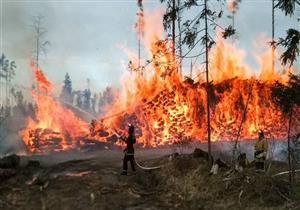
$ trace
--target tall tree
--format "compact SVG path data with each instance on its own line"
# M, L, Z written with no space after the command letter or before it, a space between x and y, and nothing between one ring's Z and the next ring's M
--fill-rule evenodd
M209 0L185 0L180 6L173 7L171 0L160 0L167 3L167 8L166 12L164 16L164 24L165 30L170 29L174 19L178 18L177 15L179 11L183 13L185 12L188 13L191 8L200 8L200 12L195 15L194 17L190 18L183 23L183 27L182 32L184 33L183 36L182 44L188 46L188 51L184 53L181 59L190 58L196 58L200 57L204 55L204 59L206 76L206 82L207 104L206 108L207 120L207 135L209 159L209 164L212 165L211 150L211 137L210 114L210 94L211 96L209 85L210 87L209 70L209 51L215 43L215 42L210 33L216 29L217 27L223 30L223 37L226 38L234 34L235 30L231 26L224 29L224 28L217 24L217 19L222 18L223 10L215 11L211 9L212 7ZM198 51L196 55L190 55L193 50ZM200 43L203 46L199 53L198 47ZM204 26L200 24L204 22ZM216 1L221 2L221 0Z
M90 89L85 89L83 92L83 107L86 111L90 112L88 111L91 111L91 93Z
M177 10L177 18L178 34L178 41L179 57L179 72L182 77L182 58L181 60L182 56L182 32L181 27L182 29L181 22L182 18L181 15L181 11L179 10ZM181 0L177 0L177 6L179 9L182 5L181 4Z
M0 58L0 67L1 65L0 73L0 77L3 78L4 78L5 84L5 93L4 104L2 102L2 106L5 104L6 115L8 115L10 113L9 109L12 95L10 90L12 87L11 83L12 79L15 75L15 70L16 66L15 61L11 61L8 59L6 57L3 53ZM2 82L0 85L2 86ZM2 98L1 98L2 100L4 99ZM1 93L2 95L2 90Z
M104 110L104 108L108 105L112 104L114 101L116 97L115 98L115 94L116 90L112 87L108 86L109 87L106 87L104 91L99 93L98 107L98 111L100 115Z
M271 42L272 52L272 72L274 72L275 68L275 49L276 45L275 38L275 0L272 0L272 38Z
M232 21L232 27L234 30L235 26L235 15L238 9L238 6L240 2L241 4L241 0L229 0L228 3L228 8L231 13L232 14L228 16Z
M95 114L96 114L97 110L96 112L96 105L98 98L97 94L95 93L94 93L92 98L91 99L91 105L92 113Z
M50 43L46 38L47 31L44 26L44 16L40 14L39 14L33 17L32 25L33 23L32 27L34 31L35 45L34 55L35 59L36 67L39 68L39 63L41 55L45 55L50 44Z
M72 82L68 73L66 73L65 78L63 82L64 84L60 95L60 99L71 104L73 103L72 86Z
M83 95L82 91L74 91L74 95L76 96L76 106L79 108L83 108Z

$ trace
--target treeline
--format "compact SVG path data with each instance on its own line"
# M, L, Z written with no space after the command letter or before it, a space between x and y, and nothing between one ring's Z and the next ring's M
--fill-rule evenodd
M118 92L117 89L110 86L107 87L102 91L98 93L92 93L92 92L89 87L83 90L73 90L72 83L70 76L67 72L63 81L63 86L59 97L61 102L66 104L68 105L75 106L80 109L90 113L94 115L99 115L104 113L105 111L105 107L106 107L112 104L115 99Z
M0 58L0 124L8 118L13 114L20 116L32 116L34 119L34 106L31 102L27 102L24 98L23 92L19 89L25 87L17 87L13 82L16 75L15 71L17 67L15 61L8 59L3 53Z
M0 124L10 117L18 117L25 118L30 116L33 119L35 119L35 113L36 105L31 102L26 100L24 95L24 91L30 91L30 88L19 85L14 84L14 79L16 75L15 71L17 67L15 61L8 59L3 53L0 59ZM69 74L66 73L63 83L62 89L60 94L59 99L61 103L67 105L72 106L89 113L95 116L99 115L104 114L105 108L113 103L118 93L117 89L110 86L106 87L104 90L97 93L93 93L88 86L86 89L80 90L74 90L72 86L72 82Z

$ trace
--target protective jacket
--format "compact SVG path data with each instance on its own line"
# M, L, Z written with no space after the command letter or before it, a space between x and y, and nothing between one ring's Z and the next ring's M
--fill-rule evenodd
M136 143L136 139L134 135L130 134L129 135L125 140L124 140L126 144L126 147L124 151L125 155L133 155L134 153L134 149L133 145Z
M268 148L268 141L267 143L266 139L262 138L263 139L258 139L256 143L255 144L255 159L258 161L264 161L266 159Z

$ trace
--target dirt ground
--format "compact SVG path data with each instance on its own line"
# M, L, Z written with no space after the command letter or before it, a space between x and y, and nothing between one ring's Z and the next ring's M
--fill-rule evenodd
M228 169L222 169L218 175L210 177L206 161L189 155L170 155L175 151L171 149L153 149L136 151L136 157L143 166L152 166L163 165L161 169L149 171L139 169L136 175L129 173L127 177L120 175L123 155L121 150L103 150L90 153L75 152L26 157L22 157L21 166L13 177L6 180L1 180L0 189L0 209L40 209L44 210L61 209L65 210L86 209L131 210L184 209L300 209L297 202L292 200L288 191L287 183L282 180L274 180L266 175L258 175L251 169L241 173L228 174ZM42 166L26 166L29 160L39 160ZM224 181L224 177L229 177L230 181Z
M13 177L0 183L0 209L62 209L66 210L71 209L151 209L163 209L155 191L155 187L149 181L150 173L139 170L136 175L132 175L124 176L120 175L122 167L122 161L123 155L121 150L113 151L101 151L91 154L57 154L57 155L26 157L22 158L22 167L18 169L18 173ZM140 160L149 159L150 153L152 158L158 158L170 151L158 152L151 152L149 151L140 156ZM29 158L41 161L42 167L25 167ZM74 159L75 156L82 160L67 160Z

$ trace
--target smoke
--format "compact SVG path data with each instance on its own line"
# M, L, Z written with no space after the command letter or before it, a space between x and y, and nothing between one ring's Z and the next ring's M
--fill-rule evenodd
M269 147L268 148L267 159L269 160L286 162L288 153L287 152L287 141L285 140L279 140L267 139ZM224 141L225 142L220 142L212 143L212 150L216 157L219 157L224 160L228 162L230 162L233 154L234 142L230 142ZM242 141L238 143L238 149L240 153L244 153L246 154L249 161L253 161L254 159L254 149L255 141Z
M0 125L0 156L4 156L5 155L14 153L21 154L26 153L26 147L23 141L19 136L18 133L21 128L25 126L26 117L25 119L25 117L20 110L16 107L14 109L13 115L12 115L1 120Z

